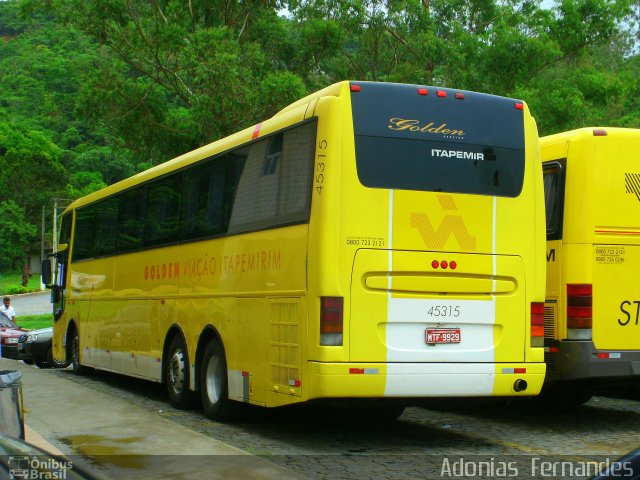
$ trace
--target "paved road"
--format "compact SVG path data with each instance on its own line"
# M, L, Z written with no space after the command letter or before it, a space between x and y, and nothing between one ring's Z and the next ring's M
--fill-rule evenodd
M556 468L554 478L581 477L579 469L592 464L590 474L594 474L595 464L608 458L612 461L637 447L640 436L640 400L596 397L584 406L565 411L549 411L531 402L451 401L432 402L409 407L398 422L382 423L375 418L314 406L268 410L251 408L243 421L233 424L223 424L206 420L200 411L178 411L169 406L162 385L98 371L87 377L77 377L68 370L47 371L48 377L56 377L65 384L73 383L88 392L87 403L94 396L120 402L191 431L194 436L202 435L262 458L294 475L315 479L427 479L454 476L461 459L474 465L481 460L494 470L504 464L518 470L518 478L550 478L542 468ZM61 430L48 432L48 439L62 450L74 443ZM100 451L103 436L95 436L83 447ZM567 463L566 470L560 472L561 462ZM472 476L473 472L468 470L464 476Z
M11 296L11 303L16 311L16 315L19 321L20 316L29 315L35 315L51 313L52 311L52 306L50 302L50 292L48 289L47 291L35 293Z

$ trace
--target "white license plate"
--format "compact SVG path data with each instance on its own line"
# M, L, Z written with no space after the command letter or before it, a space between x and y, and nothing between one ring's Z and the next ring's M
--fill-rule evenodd
M431 344L461 343L461 332L459 328L453 329L433 329L427 328L426 330L425 337L426 343Z

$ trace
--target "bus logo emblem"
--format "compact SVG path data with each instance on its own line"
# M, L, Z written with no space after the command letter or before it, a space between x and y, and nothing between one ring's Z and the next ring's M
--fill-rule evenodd
M454 235L461 249L465 251L475 251L477 243L476 238L469 233L463 219L460 215L452 214L446 214L440 225L436 229L426 213L412 213L410 218L411 226L417 228L425 243L429 249L442 249L452 234ZM457 211L457 207L452 196L438 195L438 200L443 211L453 212Z

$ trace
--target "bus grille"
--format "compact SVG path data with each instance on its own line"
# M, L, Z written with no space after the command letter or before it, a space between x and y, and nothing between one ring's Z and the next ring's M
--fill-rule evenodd
M284 392L296 395L301 395L301 384L300 369L301 363L299 339L299 305L295 303L275 302L271 306L271 383L284 388Z
M555 327L557 312L557 304L555 301L545 303L544 310L544 335L545 339L555 339ZM547 368L547 372L555 372L557 368L557 353L553 352L545 351L544 358Z
M544 310L544 337L550 339L555 339L555 325L557 305L554 301L554 303L545 303Z

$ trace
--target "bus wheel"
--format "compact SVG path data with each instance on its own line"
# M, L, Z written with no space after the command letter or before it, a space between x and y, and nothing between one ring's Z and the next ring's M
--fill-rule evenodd
M173 337L170 345L168 358L165 364L165 381L170 402L172 406L181 409L187 409L194 406L195 394L189 388L189 367L187 353L187 348L184 339L179 334Z
M71 355L72 359L71 364L72 364L73 372L77 375L84 375L90 372L90 368L81 365L80 360L80 343L78 331L74 329L73 333L71 345Z
M200 386L202 405L205 415L211 419L221 421L227 421L236 419L241 415L244 405L238 402L233 401L228 399L228 385L227 368L224 350L220 342L216 338L208 343L205 349L202 360L202 366L200 370Z
M49 367L52 368L65 368L69 366L71 362L66 360L62 362L56 362L53 357L52 350L52 346L49 346L46 356L46 361Z

